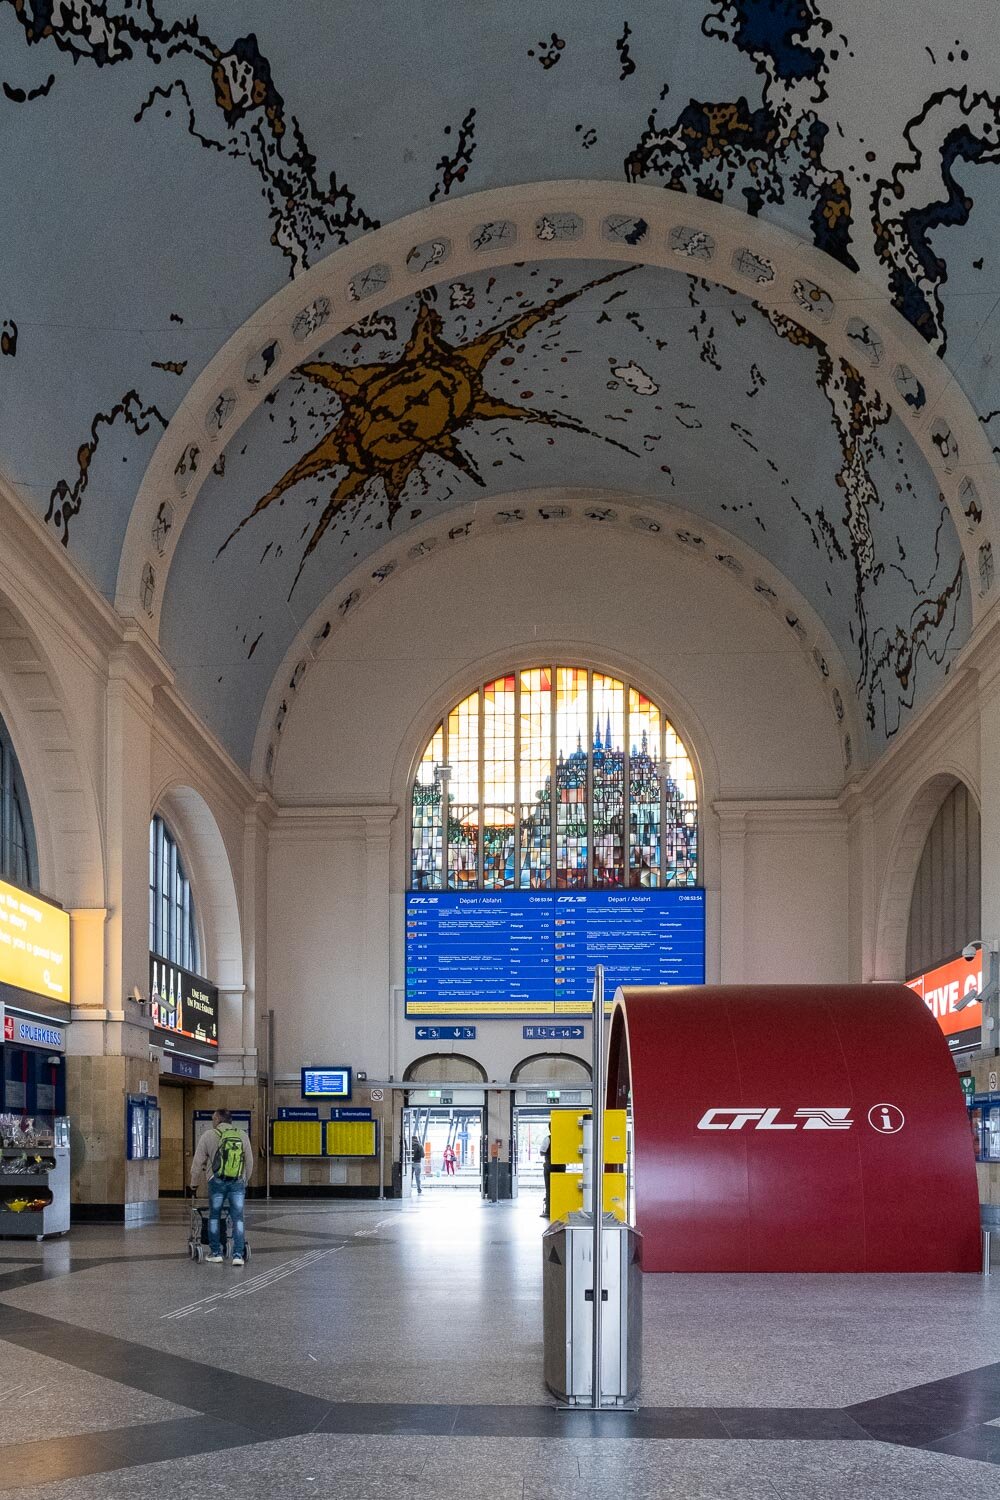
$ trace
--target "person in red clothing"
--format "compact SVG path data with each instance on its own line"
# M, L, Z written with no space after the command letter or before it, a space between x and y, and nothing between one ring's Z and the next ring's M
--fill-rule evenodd
M447 1176L455 1176L456 1156L454 1149L450 1143L444 1148L443 1157L444 1169Z

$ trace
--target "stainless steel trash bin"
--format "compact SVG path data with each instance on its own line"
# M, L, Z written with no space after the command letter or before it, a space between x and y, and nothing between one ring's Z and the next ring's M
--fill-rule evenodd
M578 1212L552 1224L543 1236L544 1381L551 1392L566 1404L592 1404L593 1277L594 1227L589 1213ZM603 1316L602 1321L602 1399L605 1404L624 1403L636 1397L641 1383L642 1276L639 1264L640 1234L606 1213L602 1233Z

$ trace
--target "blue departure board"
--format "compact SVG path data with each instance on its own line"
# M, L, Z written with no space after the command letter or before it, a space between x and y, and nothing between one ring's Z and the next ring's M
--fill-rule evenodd
M607 1000L621 984L688 984L704 982L705 926L704 890L698 889L639 890L423 892L406 895L406 1015L424 1018L518 1018L589 1015L595 966L604 963Z

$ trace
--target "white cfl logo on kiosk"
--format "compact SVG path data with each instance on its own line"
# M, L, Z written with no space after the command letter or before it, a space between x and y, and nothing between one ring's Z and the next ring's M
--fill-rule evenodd
M843 1131L850 1130L855 1122L851 1115L851 1108L805 1107L796 1110L791 1120L781 1120L782 1107L760 1108L713 1107L706 1111L696 1127L704 1131L740 1131L749 1126L758 1131L790 1131L801 1130ZM868 1113L869 1124L878 1133L888 1135L899 1133L905 1123L905 1115L896 1105L881 1103L871 1108Z
M806 1107L796 1110L792 1120L781 1120L782 1107L760 1108L737 1108L715 1107L705 1112L696 1128L706 1131L740 1131L749 1125L760 1131L826 1130L833 1131L849 1130L853 1124L850 1107L844 1108Z

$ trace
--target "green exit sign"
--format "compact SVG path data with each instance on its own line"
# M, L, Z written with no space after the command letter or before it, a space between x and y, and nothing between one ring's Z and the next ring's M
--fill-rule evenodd
M556 1090L547 1090L547 1101L551 1103L558 1102L560 1098L560 1091Z
M442 1090L429 1090L427 1095L431 1098L436 1099L440 1099L442 1095Z

